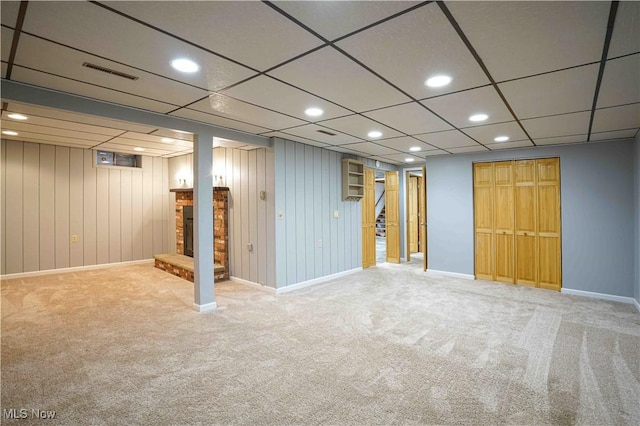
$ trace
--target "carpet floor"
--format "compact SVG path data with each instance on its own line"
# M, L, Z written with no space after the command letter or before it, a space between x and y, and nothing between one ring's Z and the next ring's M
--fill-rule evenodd
M216 283L217 311L201 314L192 310L193 285L147 264L2 281L1 392L4 424L42 424L33 410L56 411L51 424L204 424L311 424L352 425L389 424L640 425L640 316L631 305L566 295L550 291L424 274L418 261L402 265L384 264L326 283L278 296L253 287L230 282ZM21 413L27 413L25 420L9 420Z

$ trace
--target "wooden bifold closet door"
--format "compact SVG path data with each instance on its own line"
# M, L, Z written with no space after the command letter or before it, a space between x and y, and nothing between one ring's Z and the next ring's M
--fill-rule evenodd
M475 278L557 290L561 289L560 179L559 158L521 160L474 164L474 215L475 237Z

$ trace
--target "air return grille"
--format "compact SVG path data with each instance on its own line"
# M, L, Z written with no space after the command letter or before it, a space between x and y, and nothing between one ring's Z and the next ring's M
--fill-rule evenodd
M136 80L139 78L138 77L114 70L101 66L86 62L82 64L85 67L106 73L131 80Z
M336 134L330 132L325 130L317 130L317 132L322 133L326 135L332 136L336 136Z

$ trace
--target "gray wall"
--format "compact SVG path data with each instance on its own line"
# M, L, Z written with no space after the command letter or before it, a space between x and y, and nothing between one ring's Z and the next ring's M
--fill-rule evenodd
M559 156L561 168L562 236L562 262L563 288L630 297L634 296L635 264L634 251L637 238L633 231L635 227L634 162L634 140L498 151L471 155L427 158L428 228L429 269L474 275L473 195L472 178L472 162Z
M160 158L143 157L142 170L94 167L94 153L90 150L24 142L1 140L2 205L1 272L6 274L131 261L152 258L155 253L166 252L169 246L169 231L168 160ZM71 243L71 235L78 235L78 243Z
M275 288L275 241L274 194L275 190L274 179L274 156L272 148L262 148L249 151L220 147L213 149L213 176L223 176L223 186L228 186L230 190L229 221L229 243L230 275L239 278ZM170 188L180 188L178 178L184 176L192 179L192 165L193 158L192 154L169 159ZM173 238L171 250L175 252L175 227L172 227ZM172 211L175 212L175 194L171 192ZM264 201L259 198L260 191L266 191L266 197ZM247 243L253 243L253 251L247 251ZM191 179L187 186L192 187Z
M635 283L634 296L636 301L640 304L640 131L636 134L635 141L635 227L636 231L635 236Z
M275 156L276 272L278 288L348 270L361 267L361 203L354 201L342 201L341 170L342 154L335 152L295 142L275 138L274 143ZM333 217L333 210L338 210L339 218Z

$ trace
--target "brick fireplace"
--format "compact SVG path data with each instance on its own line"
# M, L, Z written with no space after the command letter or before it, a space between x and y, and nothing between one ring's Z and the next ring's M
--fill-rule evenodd
M214 258L215 270L214 275L216 280L227 280L229 276L228 213L229 188L225 187L213 187L214 239ZM189 189L171 189L170 191L176 193L176 253L185 255L184 206L193 206L193 189Z

